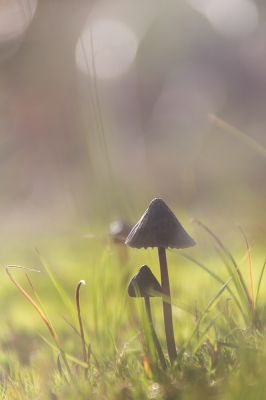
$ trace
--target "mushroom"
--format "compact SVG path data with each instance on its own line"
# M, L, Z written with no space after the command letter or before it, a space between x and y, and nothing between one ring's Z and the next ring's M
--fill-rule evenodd
M197 243L189 236L175 216L163 200L159 198L155 198L151 202L148 208L141 218L133 228L126 239L125 243L134 248L138 248L158 247L158 252L161 275L162 294L165 329L168 352L171 363L175 361L177 357L173 328L172 314L171 297L168 271L166 255L166 250L168 247L173 248L185 248L194 246Z
M119 261L119 265L123 266L127 263L128 259L128 250L126 245L125 244L126 237L127 237L132 228L132 225L128 223L121 220L118 220L114 221L110 224L109 229L107 233L115 245L117 249Z
M108 232L113 239L114 243L118 244L122 244L124 245L126 239L132 228L132 225L128 223L121 220L116 220L111 223L109 228L109 232Z
M161 297L161 293L162 289L160 284L150 269L147 265L142 265L136 275L135 274L129 283L128 288L128 293L130 297L143 297L145 302L145 307L149 323L151 330L153 340L161 363L163 369L165 370L167 366L166 363L163 352L158 339L154 328L152 316L151 311L150 301L150 297Z

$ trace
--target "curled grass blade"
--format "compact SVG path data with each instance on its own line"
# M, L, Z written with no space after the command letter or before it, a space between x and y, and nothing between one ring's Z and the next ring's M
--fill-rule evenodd
M81 280L78 284L76 290L76 296L75 294L76 301L76 305L78 316L79 326L80 330L80 334L82 347L83 359L86 364L87 360L87 352L86 347L85 338L82 320L80 306L80 289L81 285L86 285L85 281L83 280ZM84 375L86 378L87 370L88 369L85 369L84 371Z

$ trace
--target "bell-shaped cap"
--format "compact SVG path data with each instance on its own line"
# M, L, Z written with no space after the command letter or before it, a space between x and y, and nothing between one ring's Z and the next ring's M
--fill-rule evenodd
M129 283L128 288L128 293L130 297L160 297L162 289L160 284L150 269L147 265L142 265L138 272L133 277Z
M187 233L172 211L169 208L163 200L159 198L155 198L151 202L148 208L141 218L133 228L126 239L125 243L134 248L162 247L167 248L185 248L194 246L196 243Z

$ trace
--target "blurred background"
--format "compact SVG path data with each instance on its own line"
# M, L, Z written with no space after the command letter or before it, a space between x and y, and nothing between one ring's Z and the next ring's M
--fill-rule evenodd
M264 0L114 0L110 1L68 0L1 0L0 8L0 238L17 236L72 232L79 226L89 226L100 221L109 223L116 218L137 221L153 197L162 197L171 208L184 211L188 217L196 217L224 231L230 231L238 221L252 238L259 241L265 232L266 220L265 210L266 194L265 176L266 158L247 137L266 149L266 4ZM224 120L228 126L220 123L211 116ZM181 222L187 224L188 218Z

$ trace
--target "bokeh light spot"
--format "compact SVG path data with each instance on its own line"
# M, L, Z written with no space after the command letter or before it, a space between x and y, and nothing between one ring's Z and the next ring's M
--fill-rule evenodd
M37 5L37 0L19 0L21 1L13 0L2 0L0 6L0 40L1 42L15 38L23 34L26 29L31 21L35 12Z
M258 27L258 12L256 4L251 0L188 0L189 3L196 9L206 16L209 21L215 30L224 37L240 39L246 37Z
M85 29L78 42L76 53L76 60L79 67L84 72L94 75L94 71L101 79L109 79L114 78L126 72L134 61L138 45L138 42L136 36L128 26L119 21L111 20L99 20L94 22Z

